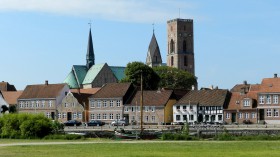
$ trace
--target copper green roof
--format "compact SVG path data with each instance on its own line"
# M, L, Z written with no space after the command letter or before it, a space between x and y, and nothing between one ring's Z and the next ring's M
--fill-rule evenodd
M104 63L102 64L97 64L92 66L88 71L85 77L85 79L84 79L82 84L91 84L98 74L106 64L107 67L108 66L105 62L105 64Z
M77 82L76 78L73 71L71 71L63 82L63 83L67 83L68 84L70 88L79 88L79 86Z
M125 72L124 74L125 68L125 67L110 66L110 68L114 74L115 76L118 80L119 81L125 77Z
M80 85L82 84L85 77L87 73L87 68L86 66L78 65L73 65L73 70L78 84Z

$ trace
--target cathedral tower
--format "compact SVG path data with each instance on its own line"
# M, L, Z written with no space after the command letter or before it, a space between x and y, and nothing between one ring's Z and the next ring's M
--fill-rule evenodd
M175 19L167 21L167 35L168 35L167 39L168 44L167 53L167 66L174 67L183 70L187 71L195 75L194 55L193 30L193 20L191 19L181 19L177 18L179 19Z
M88 44L87 50L86 61L87 62L86 65L89 70L91 67L91 66L95 65L95 59L93 45L91 32L91 28L89 31Z

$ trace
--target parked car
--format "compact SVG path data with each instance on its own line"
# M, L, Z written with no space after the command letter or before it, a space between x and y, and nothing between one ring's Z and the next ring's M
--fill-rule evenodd
M127 126L128 124L129 123L125 120L116 120L110 123L112 124L110 125L115 126Z
M86 124L89 126L101 126L105 125L105 122L103 122L99 120L91 120Z
M66 126L80 126L82 123L80 121L76 120L71 120L67 121L63 124Z

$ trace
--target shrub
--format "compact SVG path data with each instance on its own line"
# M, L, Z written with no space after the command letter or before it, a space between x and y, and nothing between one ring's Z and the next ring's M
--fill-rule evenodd
M172 134L174 133L163 133L162 136L162 140L193 140L196 138L192 137L191 137L185 134L176 133Z

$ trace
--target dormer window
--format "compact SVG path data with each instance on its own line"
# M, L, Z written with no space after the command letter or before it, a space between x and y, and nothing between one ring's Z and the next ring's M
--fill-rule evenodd
M250 99L247 99L243 100L243 106L246 107L250 106Z

